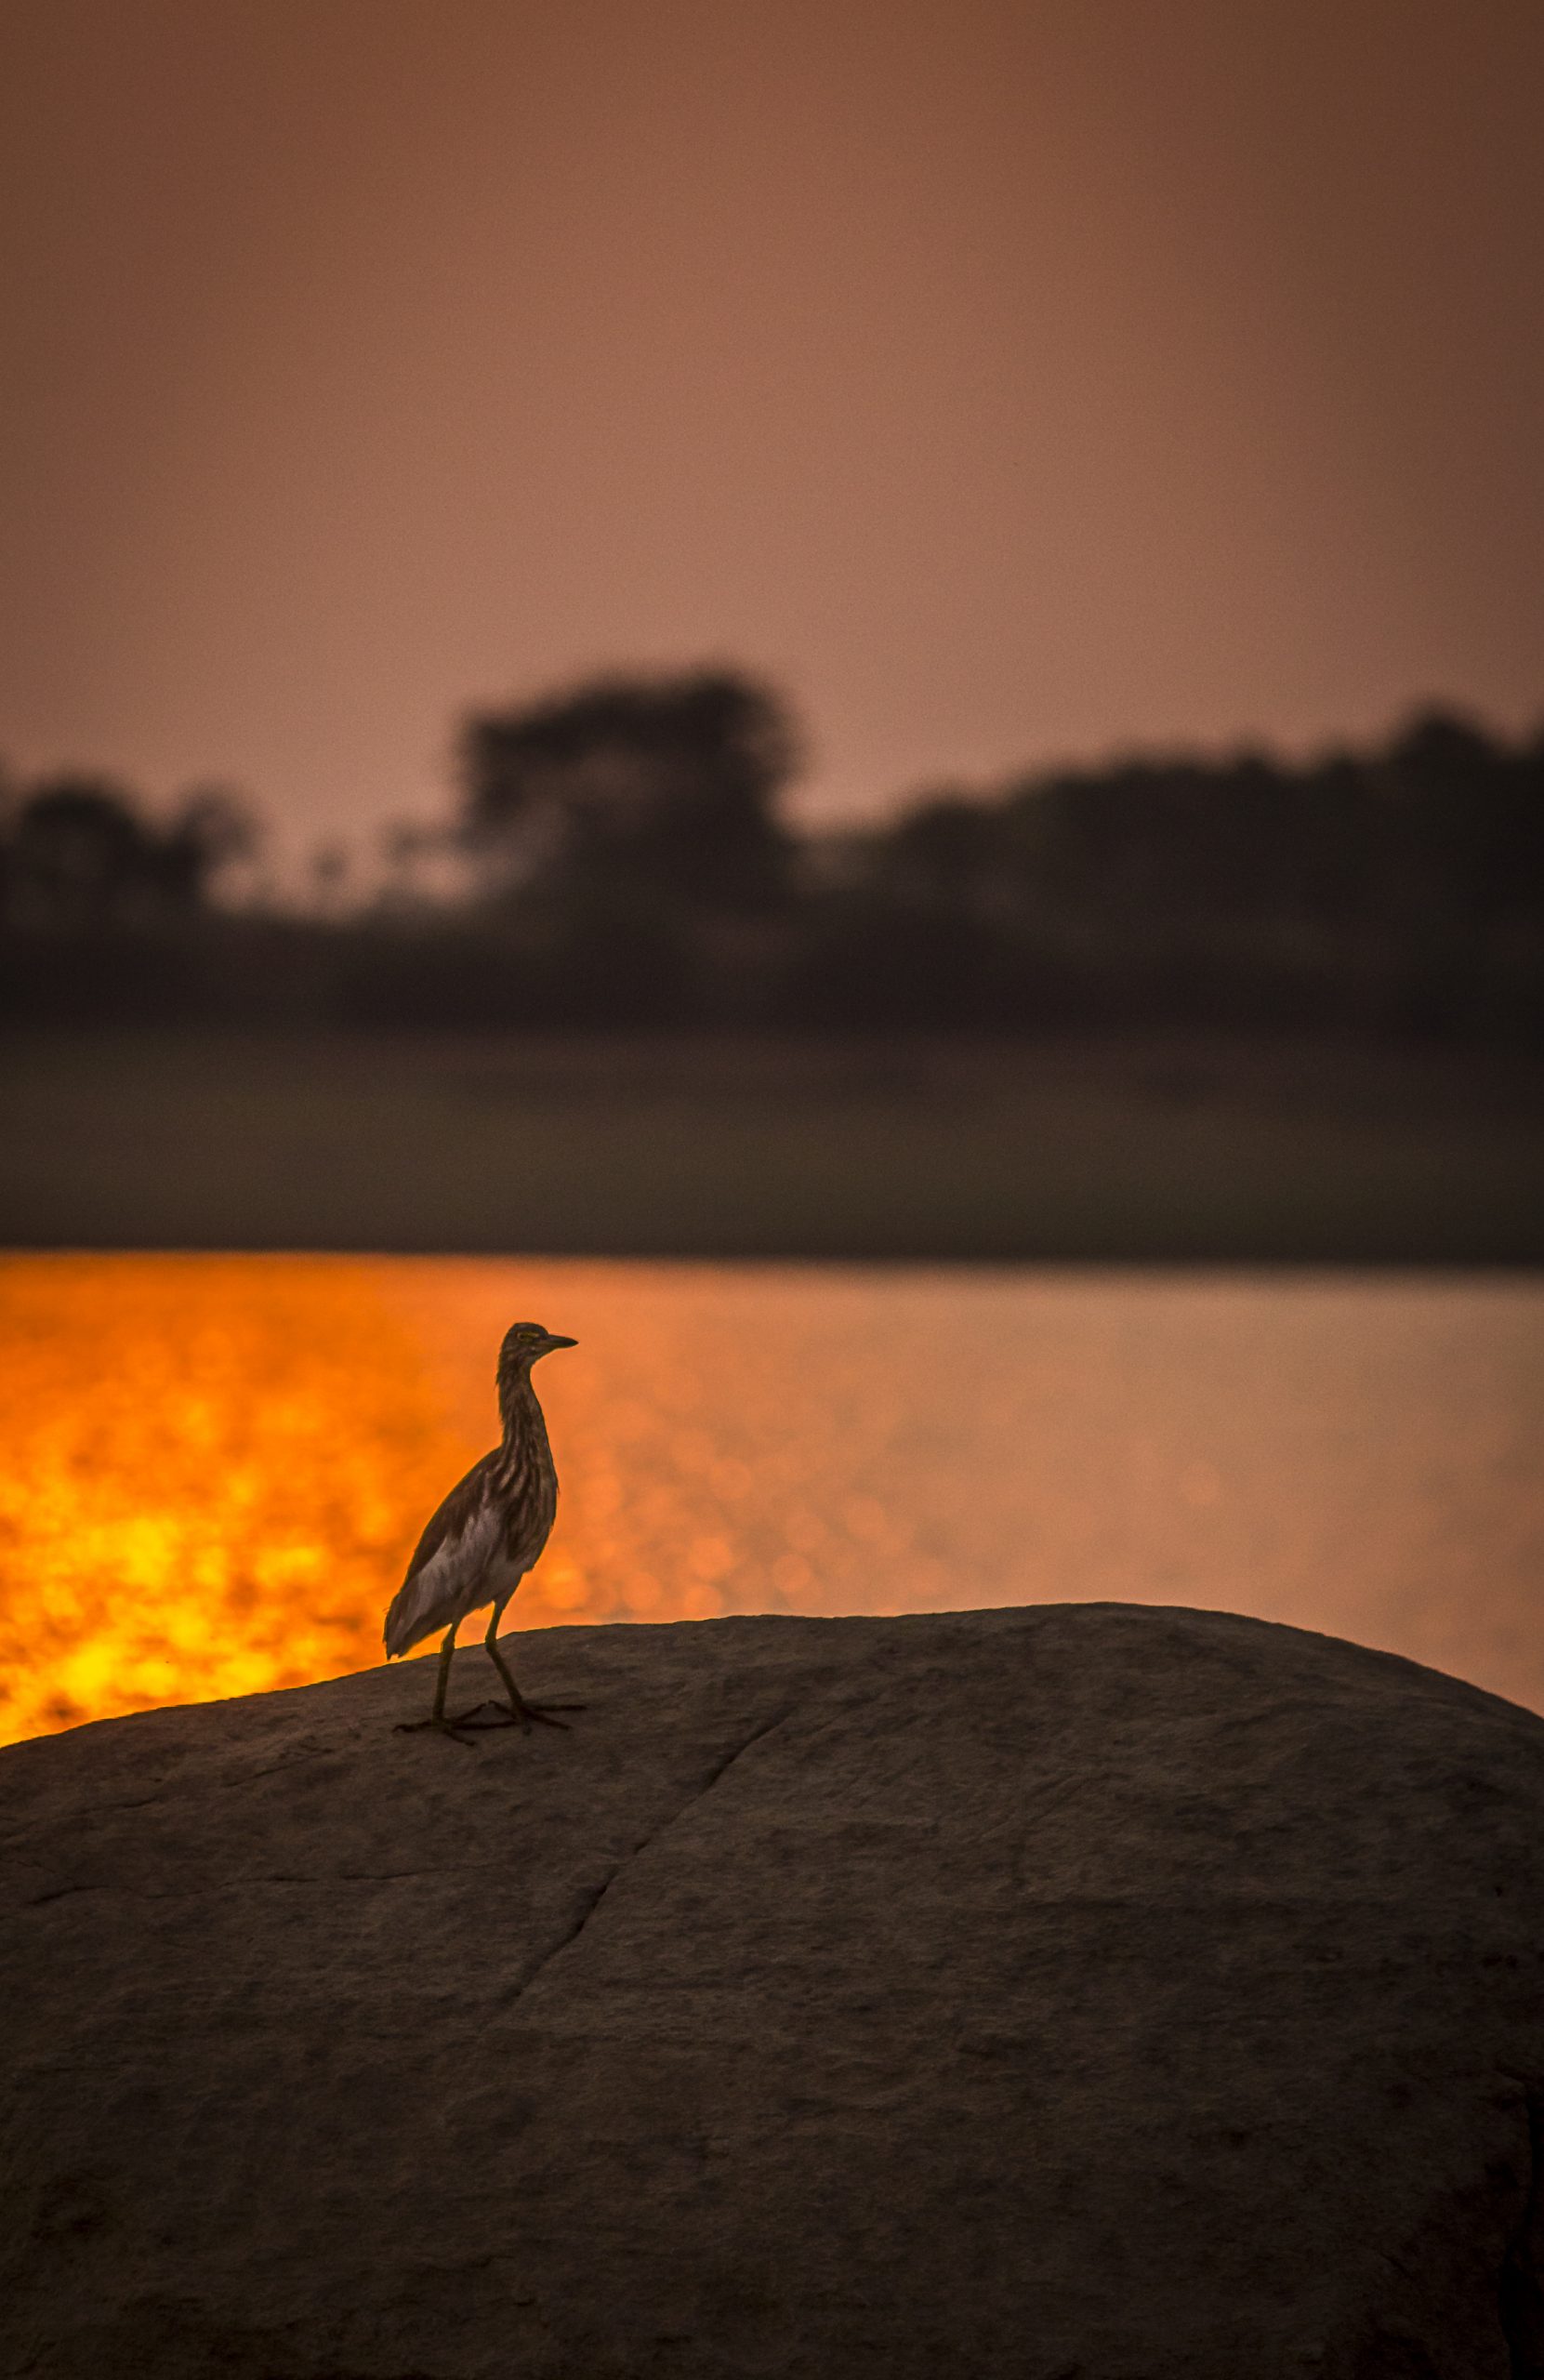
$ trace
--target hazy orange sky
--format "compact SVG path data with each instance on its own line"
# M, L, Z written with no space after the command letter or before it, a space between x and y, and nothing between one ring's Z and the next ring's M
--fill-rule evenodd
M456 714L604 665L736 659L785 684L812 730L809 809L868 807L930 780L1142 743L1320 740L1378 732L1418 698L1440 694L1516 728L1544 713L1544 15L1537 0L9 0L0 18L3 385L0 750L22 772L78 761L122 771L159 800L198 776L241 780L298 836L441 806Z

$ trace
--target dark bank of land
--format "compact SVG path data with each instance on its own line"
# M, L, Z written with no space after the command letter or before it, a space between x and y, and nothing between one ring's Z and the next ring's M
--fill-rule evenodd
M1010 1042L934 1037L811 1039L747 1036L534 1037L99 1030L14 1035L0 1047L0 1241L29 1247L349 1248L376 1250L901 1260L1515 1263L1544 1263L1544 1067L1509 1051L1171 1035Z
M815 832L786 813L803 738L785 698L743 672L715 667L666 677L611 675L460 725L455 800L442 816L392 831L373 892L338 848L313 853L312 899L284 906L262 876L262 823L251 807L207 787L159 816L123 786L75 776L0 793L0 1015L7 1019L0 1238L29 1245L255 1247L850 1259L1528 1263L1544 1257L1544 734L1513 739L1435 708L1373 747L1291 761L1267 753L1130 755L1079 768L925 788L870 826Z

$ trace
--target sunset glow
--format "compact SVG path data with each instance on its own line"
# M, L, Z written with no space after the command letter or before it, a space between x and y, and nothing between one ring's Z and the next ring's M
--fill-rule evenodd
M426 1518L493 1435L492 1352L521 1278L553 1308L551 1268L380 1263L363 1260L155 1257L9 1259L0 1269L0 1339L5 1345L0 1527L7 1586L0 1599L0 1741L172 1701L242 1695L338 1674L379 1661L381 1618ZM815 1598L817 1555L825 1587L855 1593L854 1564L895 1537L876 1500L847 1497L832 1528L798 1489L798 1448L763 1443L759 1494L785 1492L785 1535L759 1562L749 1560L744 1513L754 1474L739 1437L768 1415L756 1364L745 1365L743 1413L708 1417L703 1386L685 1351L691 1309L637 1350L562 1374L549 1360L540 1382L561 1447L563 1495L557 1534L508 1620L524 1627L576 1619L680 1619ZM920 1601L940 1580L926 1561L908 1585ZM592 1302L610 1267L582 1267Z
M6 1350L0 1527L10 1586L0 1607L5 1679L0 1734L8 1739L171 1700L253 1692L354 1668L376 1657L380 1604L409 1541L463 1454L427 1395L411 1340L353 1271L297 1263L270 1266L241 1260L61 1261L10 1263L0 1273Z
M172 1701L239 1695L339 1675L381 1660L381 1619L428 1514L495 1435L493 1361L504 1328L523 1316L578 1339L536 1374L562 1481L557 1528L505 1624L697 1620L741 1612L885 1612L1107 1598L1232 1608L1389 1647L1544 1709L1544 1663L1535 1615L1544 1523L1544 1290L1486 1280L683 1264L495 1260L75 1255L0 1260L0 1739Z
M14 356L0 476L7 538L2 735L16 767L90 760L165 795L212 774L249 787L297 844L342 836L368 869L381 826L441 811L457 716L602 668L735 657L785 683L812 726L811 815L880 811L916 787L1149 744L1307 743L1373 734L1425 695L1462 703L1514 730L1537 712L1541 640L1537 101L1544 16L1516 0L1458 8L1168 7L851 0L842 7L416 5L38 0L0 10L0 279Z

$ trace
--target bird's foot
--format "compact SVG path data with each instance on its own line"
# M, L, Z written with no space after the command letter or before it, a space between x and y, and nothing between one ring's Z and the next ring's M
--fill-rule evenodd
M428 1730L438 1732L465 1746L471 1749L467 1734L463 1732L459 1718L436 1715L412 1722L396 1723L393 1732L415 1732Z
M479 1731L518 1726L528 1732L534 1721L566 1730L567 1721L554 1714L559 1712L582 1711L587 1706L577 1702L564 1702L545 1706L528 1702L522 1698L513 1704L490 1699L470 1707L468 1711L455 1715L455 1726ZM483 1710L495 1714L485 1719L474 1715Z

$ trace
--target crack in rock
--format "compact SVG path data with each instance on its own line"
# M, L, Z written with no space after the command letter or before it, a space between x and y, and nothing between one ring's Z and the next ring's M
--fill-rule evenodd
M584 1900L576 1919L564 1935L540 1957L510 1994L508 2005L525 1994L544 1971L582 1935L599 1906L618 1878L717 1786L723 1777L753 1746L776 1730L792 1713L785 1710L733 1747L714 1765L704 1779L666 1819L640 1839Z
M380 1884L396 1882L437 1881L445 1871L439 1868L379 1872L319 1871L310 1873L242 1874L210 1882L205 1879L194 1880L185 1891L154 1892L117 1881L95 1881L61 1885L17 1905L17 1913L46 1907L73 1895L101 1892L122 1892L142 1901L173 1902L205 1896L211 1891L237 1892L263 1886L309 1889L330 1889L342 1884ZM464 1875L505 1872L496 1861L460 1865L456 1872Z
M575 1924L553 1949L544 1953L518 1990L522 1993L545 1966L581 1932L616 1877L713 1788L737 1760L792 1714L785 1710L730 1750L711 1769L705 1779L666 1821L639 1842L587 1898ZM260 1885L301 1887L421 1881L441 1871L415 1870L385 1872L342 1871L312 1874L240 1875L224 1880L223 1890L242 1890ZM18 1911L39 1909L78 1894L123 1889L114 1884L96 1881L60 1885L18 1905ZM184 1897L176 1893L139 1893L138 1898L172 1900ZM498 1863L477 1863L478 1871L490 1873ZM298 1761L278 1764L281 1768L304 1765ZM276 1773L268 1768L257 1775Z
M240 1769L233 1775L208 1779L200 1786L202 1792L235 1792L269 1777L286 1774L318 1761L339 1756L352 1747L346 1741L291 1755L255 1769ZM178 1787L175 1775L164 1779L164 1790L143 1796L84 1805L73 1812L74 1824L81 1827L95 1820L178 1804ZM25 1833L17 1831L0 1837L8 1849L25 1842ZM128 1713L126 1719L146 1714Z

